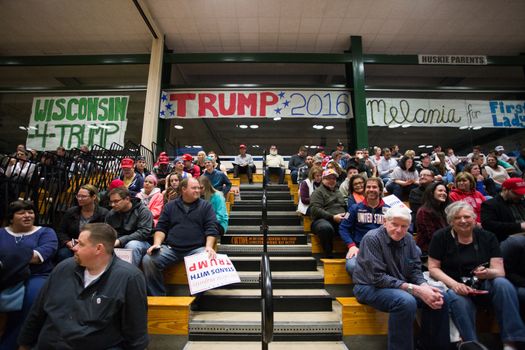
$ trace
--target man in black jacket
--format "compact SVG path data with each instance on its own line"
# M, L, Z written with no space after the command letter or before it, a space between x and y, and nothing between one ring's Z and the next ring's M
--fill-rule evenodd
M496 197L482 203L481 210L481 223L483 228L494 233L500 242L504 241L508 236L516 233L525 232L525 180L518 178L511 178L504 181L502 185L502 191Z
M69 349L73 350L116 349L144 349L148 346L147 323L147 301L145 281L142 272L134 266L121 260L113 254L113 247L117 236L115 230L105 223L87 224L79 235L78 244L74 247L75 255L74 259L68 259L59 264L52 272L34 304L18 338L21 350L29 349L37 344L39 349Z
M297 183L298 173L300 167L305 165L305 162L307 154L307 149L303 146L302 145L299 149L298 154L291 156L291 157L288 163L288 168L290 171L292 181L295 185Z
M166 204L155 229L153 245L147 251L147 255L144 256L142 266L147 282L148 294L154 296L166 295L162 271L169 266L183 260L185 256L207 252L210 259L214 259L216 255L214 248L219 233L216 226L217 218L210 203L200 198L200 185L198 180L194 178L187 178L180 183L181 193L180 197Z

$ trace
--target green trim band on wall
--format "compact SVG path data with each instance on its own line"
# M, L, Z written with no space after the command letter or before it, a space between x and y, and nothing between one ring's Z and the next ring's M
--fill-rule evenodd
M231 63L279 63L312 64L345 64L352 63L352 57L349 53L335 54L309 53L194 53L182 54L166 53L164 59L164 63L176 64ZM139 64L149 64L150 54L130 54L128 55L80 55L58 56L8 56L0 57L0 66L50 66L73 65L116 65ZM418 65L418 55L411 55L363 54L363 64L408 65ZM487 56L487 66L525 66L525 55L515 56Z

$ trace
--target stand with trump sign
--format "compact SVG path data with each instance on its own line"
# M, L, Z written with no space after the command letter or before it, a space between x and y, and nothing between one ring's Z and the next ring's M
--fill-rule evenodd
M240 283L240 278L236 270L228 256L223 254L217 254L215 259L209 259L207 252L197 254L184 257L189 286L191 295L225 285L236 283Z

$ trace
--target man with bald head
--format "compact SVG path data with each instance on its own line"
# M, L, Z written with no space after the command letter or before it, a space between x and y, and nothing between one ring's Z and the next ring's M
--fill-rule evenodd
M216 224L217 220L215 213L210 203L200 198L201 193L199 179L187 178L180 183L181 196L174 200L167 203L163 210L155 229L153 245L148 250L142 261L143 270L147 281L148 294L154 296L166 296L166 291L163 279L163 271L169 266L183 260L185 256L207 252L211 260L216 257L214 246L219 235Z

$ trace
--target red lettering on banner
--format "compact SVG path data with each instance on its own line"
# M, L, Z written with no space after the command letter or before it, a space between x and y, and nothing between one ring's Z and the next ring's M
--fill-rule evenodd
M192 93L189 93L185 94L170 94L170 100L172 101L176 101L177 105L176 110L177 108L177 116L180 116L185 117L186 115L186 102L189 100L195 100L196 96L196 94Z
M199 96L199 116L206 116L206 110L210 111L214 117L218 117L218 113L216 108L212 105L216 102L216 95L212 93L200 93Z
M189 267L189 271L193 272L194 271L196 270L196 264L195 263L193 264Z
M263 92L261 93L260 102L260 116L266 116L266 110L267 106L275 105L278 101L278 97L275 93L269 92Z
M203 260L205 261L199 261L198 263L198 267L199 269L206 268L208 267L208 263L207 260Z
M230 116L235 114L236 104L237 98L237 94L234 93L229 95L231 96L229 97L230 101L229 105L226 109L225 104L226 96L223 92L218 95L219 99L219 111L221 115L226 116Z
M219 264L221 265L225 265L225 264L224 260L220 259L219 260Z
M238 103L237 114L240 115L247 115L244 108L248 107L250 111L250 112L249 116L256 116L257 108L257 94L255 93L251 93L247 96L239 92L238 97Z
M217 262L216 259L210 259L210 266L217 266Z

